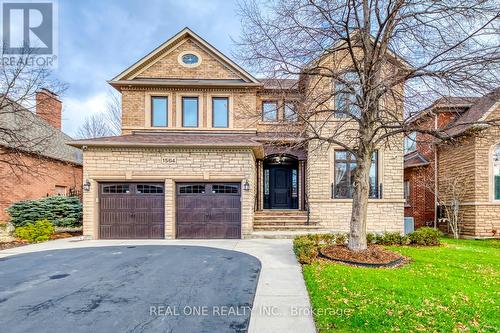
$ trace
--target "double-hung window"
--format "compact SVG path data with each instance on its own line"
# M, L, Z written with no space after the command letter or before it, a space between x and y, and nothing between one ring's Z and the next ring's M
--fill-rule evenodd
M361 113L359 105L356 96L360 94L360 84L358 76L356 72L349 71L343 74L335 83L335 118L347 118L351 116L359 117Z
M346 150L335 150L334 163L334 183L333 194L334 198L352 198L353 186L355 169L357 168L357 164L355 156ZM378 152L374 152L372 156L371 166L369 176L369 198L378 198Z
M278 103L275 101L265 101L263 102L262 103L262 117L263 121L268 122L276 122L278 119Z
M212 127L217 128L229 128L229 102L227 97L212 97Z
M168 96L151 96L151 126L156 127L168 127Z
M198 97L182 97L182 127L198 127Z

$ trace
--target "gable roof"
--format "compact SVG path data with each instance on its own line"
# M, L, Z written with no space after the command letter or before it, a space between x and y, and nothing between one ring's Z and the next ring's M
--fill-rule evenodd
M12 102L11 104L4 107L0 113L0 126L10 131L3 131L0 136L0 146L42 156L53 159L78 165L82 165L82 155L81 150L66 144L74 139L55 128L34 113L16 103ZM10 136L8 132L14 132L17 134Z
M165 50L174 45L183 38L190 37L198 43L217 58L239 74L246 82L259 84L258 80L210 44L187 27L186 27L165 42L148 54L122 72L111 80L108 82L111 84L118 81L127 80L127 76L142 67L150 61L158 61L155 58Z
M430 164L429 160L418 151L416 150L409 153L404 156L404 168L410 168L414 167L425 166Z
M473 124L476 122L482 122L486 120L490 113L500 106L500 87L487 94L479 98L475 99L474 103L464 112L460 116L455 122L453 127L448 132L449 136L454 136L462 134L471 128L477 125L481 126L481 124Z

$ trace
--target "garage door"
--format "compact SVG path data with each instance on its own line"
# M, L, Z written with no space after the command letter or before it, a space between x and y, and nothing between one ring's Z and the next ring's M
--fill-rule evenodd
M241 220L240 183L184 183L182 184L177 184L177 224L176 232L177 238L203 239L216 238L226 238L237 239L241 238Z
M164 213L164 185L160 183L101 183L99 187L100 195L100 214L99 237L102 239L157 239L164 238L164 226L165 222Z

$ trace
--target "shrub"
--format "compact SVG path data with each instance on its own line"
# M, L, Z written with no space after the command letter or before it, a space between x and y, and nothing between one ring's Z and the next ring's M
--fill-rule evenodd
M44 219L32 224L29 224L23 227L16 228L15 233L16 237L21 238L19 239L25 240L31 243L43 242L49 240L50 235L54 233L54 226L48 220Z
M22 227L40 220L47 220L52 221L53 225L59 227L76 227L81 225L82 213L82 205L77 197L52 196L36 200L28 200L15 203L8 208L7 211L10 215L12 224L16 227Z
M335 243L338 245L344 245L347 241L347 236L348 235L339 233L335 235Z
M318 253L318 245L313 239L312 235L305 236L299 236L294 239L293 244L293 250L296 256L298 261L302 264L310 264L317 257Z
M370 244L375 243L376 237L377 236L373 233L367 233L367 244Z
M422 227L413 232L409 234L409 239L411 244L423 246L432 246L440 244L440 232L434 228L426 227Z

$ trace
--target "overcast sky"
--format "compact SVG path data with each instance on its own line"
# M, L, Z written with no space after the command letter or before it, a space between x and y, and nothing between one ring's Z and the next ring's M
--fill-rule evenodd
M226 55L231 56L234 46L231 40L239 35L240 24L236 12L237 6L234 0L184 0L180 1L164 0L59 0L59 63L55 74L59 80L68 84L70 88L61 96L63 103L63 130L73 136L85 117L94 112L100 112L105 108L107 97L113 88L106 82L135 62L182 29L187 26L213 45Z

